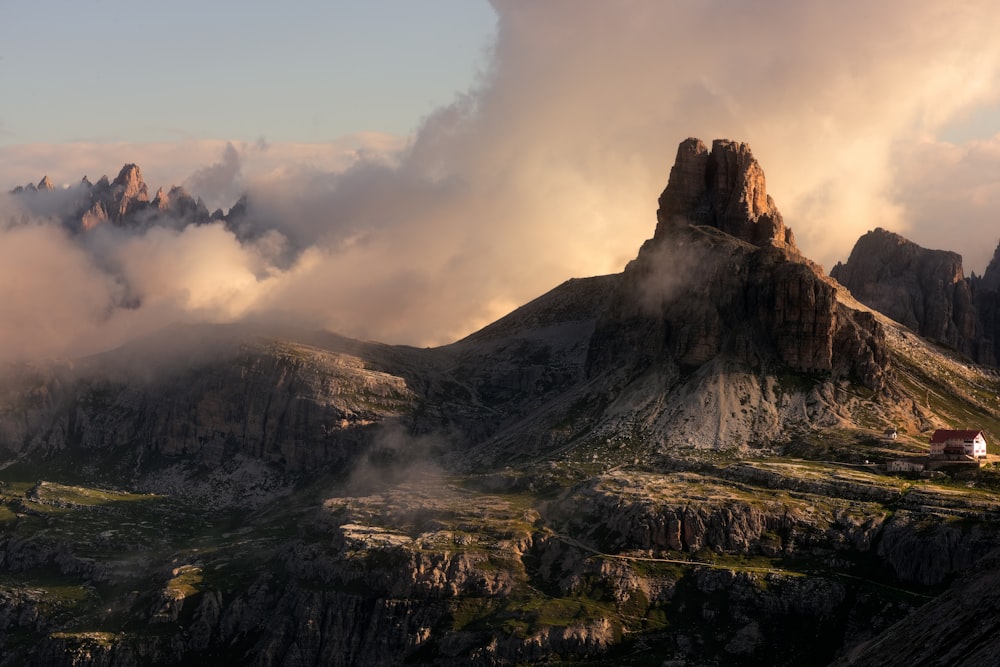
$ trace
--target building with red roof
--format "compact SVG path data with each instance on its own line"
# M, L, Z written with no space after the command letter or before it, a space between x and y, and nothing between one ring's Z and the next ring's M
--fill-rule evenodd
M952 458L969 457L978 459L986 457L986 441L982 430L959 430L937 429L930 439L930 457Z

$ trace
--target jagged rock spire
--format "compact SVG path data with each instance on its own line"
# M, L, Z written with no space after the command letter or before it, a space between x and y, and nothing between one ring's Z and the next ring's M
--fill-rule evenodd
M123 166L117 177L111 184L111 191L109 205L107 206L109 218L116 222L120 222L129 214L141 208L149 201L147 186L143 180L142 173L137 165L130 163Z
M141 170L135 163L124 164L117 177L111 185L123 186L125 196L130 198L146 192L146 186L144 182Z
M668 184L660 198L655 237L642 246L636 259L628 264L610 314L598 323L588 356L588 373L613 367L644 373L649 368L663 368L665 373L681 373L712 363L733 363L755 369L785 368L794 371L855 378L872 390L881 390L886 380L885 349L877 320L866 311L853 311L839 301L837 283L823 276L820 268L801 255L765 187L764 174L746 144L723 140L714 141L711 151L697 138L681 142Z
M982 278L982 283L984 287L994 291L1000 291L1000 244L998 244L993 257L988 265Z
M668 184L659 199L658 223L654 238L658 239L667 235L672 227L685 224L708 225L719 229L735 237L759 246L775 246L799 255L791 231L784 226L783 220L772 199L767 193L764 173L747 144L723 139L714 140L711 152L700 139L689 138L679 145L675 162L671 170Z
M151 203L153 207L162 212L168 209L170 202L169 196L164 191L162 186L158 188L158 189Z

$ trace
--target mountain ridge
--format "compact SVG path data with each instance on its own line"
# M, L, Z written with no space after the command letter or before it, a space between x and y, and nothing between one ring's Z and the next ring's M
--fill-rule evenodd
M802 374L816 379L819 395L832 396L843 383L854 383L886 400L886 421L927 422L891 402L895 370L888 360L885 323L844 294L838 283L801 255L766 189L764 174L746 144L717 139L710 152L700 140L688 139L679 146L670 181L659 198L656 231L621 274L569 281L461 341L427 352L411 350L400 356L406 372L382 365L391 375L406 375L422 405L412 427L420 432L450 431L449 440L474 444L480 464L533 449L561 448L593 429L615 431L622 422L635 423L643 435L667 450L683 442L723 448L787 439L818 424L833 425L852 421L829 399L807 401L809 409L791 394L779 398L774 389L782 376ZM147 191L137 166L125 165L113 185L130 202ZM338 341L333 348L369 354L372 345ZM570 420L570 429L555 426L586 405L587 418ZM705 415L690 402L698 400L714 405ZM168 417L147 415L141 418L158 424ZM231 426L221 430L224 438L236 437ZM63 439L75 429L65 422Z
M859 238L846 263L838 263L831 271L831 275L847 287L857 299L930 339L949 346L979 363L995 367L1000 363L1000 293L996 284L1000 269L1000 246L983 277L965 276L960 255L951 251L925 249L899 235L877 227Z
M935 480L887 475L873 464L924 453L932 429L975 422L993 439L1000 425L992 415L1000 375L961 358L861 303L798 251L746 143L684 141L659 204L654 235L620 274L569 280L464 339L432 349L387 345L277 324L179 325L94 357L4 375L0 409L0 646L26 664L347 664L508 665L562 660L610 664L820 665L850 657L940 593L999 546L1000 482L990 467ZM117 184L130 202L142 196L138 167ZM886 427L899 428L899 440L881 438Z
M141 169L136 163L125 163L112 181L106 174L93 184L85 174L77 184L62 189L76 195L78 200L73 209L63 216L61 223L74 232L86 232L104 223L133 228L154 223L187 224L204 224L220 220L235 230L245 213L246 199L238 200L225 214L220 208L211 214L202 200L191 195L181 186L172 186L165 192L163 187L158 188L151 201L149 195L150 188L144 180ZM58 191L47 175L36 185L18 186L9 191L12 196L44 196Z

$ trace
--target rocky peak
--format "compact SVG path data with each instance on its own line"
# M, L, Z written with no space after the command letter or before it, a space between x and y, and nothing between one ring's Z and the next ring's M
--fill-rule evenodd
M846 264L838 263L831 271L831 276L847 287L859 301L909 327L920 335L948 345L974 358L983 360L979 342L980 335L970 282L965 278L960 254L948 251L926 249L897 234L877 227L862 236L855 245Z
M196 199L184 188L180 186L173 186L169 192L169 209L170 213L180 219L202 223L207 222L210 218L207 208L200 198Z
M162 186L158 188L158 189L151 203L153 207L162 212L167 210L169 206L169 196L164 191Z
M658 223L654 240L669 235L671 228L686 224L711 226L739 239L760 246L771 246L783 249L797 257L801 256L795 245L791 230L785 227L780 213L767 193L764 173L747 144L723 139L714 140L711 152L700 139L690 138L680 144L667 186L659 198Z
M990 262L981 280L981 286L992 291L1000 291L1000 244L998 244L993 257Z
M149 202L147 186L143 180L142 173L138 166L130 163L123 166L117 177L111 184L108 201L104 203L110 219L120 223L129 215L144 207Z
M845 306L838 297L836 284L800 254L772 199L766 193L763 171L745 143L714 141L711 152L697 138L681 142L668 184L660 198L656 232L625 270L621 291L607 317L599 321L588 361L590 372L631 365L634 369L663 368L681 374L711 364L733 363L751 368L780 369L858 379L876 391L883 386L885 369L883 335L871 314Z
M182 186L172 186L169 191L169 195L171 199L193 199L192 195Z
M169 217L164 222L169 225L204 224L218 219L229 224L231 220L242 218L246 213L246 197L241 198L227 214L219 210L213 215L202 200L191 195L184 187L158 188L151 202L140 166L130 162L122 167L112 182L105 174L94 184L84 175L75 189L81 194L79 208L62 222L68 227L80 231L87 231L103 223L111 222L117 225L156 223L155 218L161 214ZM50 178L45 176L36 184L31 183L15 187L10 193L16 195L51 191L56 189Z
M111 185L116 186L123 188L123 195L132 199L138 195L146 193L147 188L142 175L141 169L135 164L131 163L124 165Z

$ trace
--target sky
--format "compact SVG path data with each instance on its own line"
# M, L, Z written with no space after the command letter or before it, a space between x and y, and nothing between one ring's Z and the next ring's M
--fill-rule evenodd
M0 359L76 355L101 350L173 322L279 317L383 342L435 345L457 339L569 278L620 271L654 229L656 204L680 142L690 136L745 140L764 169L769 191L804 253L829 270L867 230L883 226L924 246L961 252L967 272L982 273L1000 238L1000 7L993 1L847 0L837 3L628 0L470 1L466 0L264 3L129 3L107 0L19 4L0 0L0 188L38 181L45 173L60 185L115 174L124 162L139 163L151 190L181 183L215 209L248 194L257 233L251 243L218 225L103 231L76 238L52 222L53 211L0 196Z

